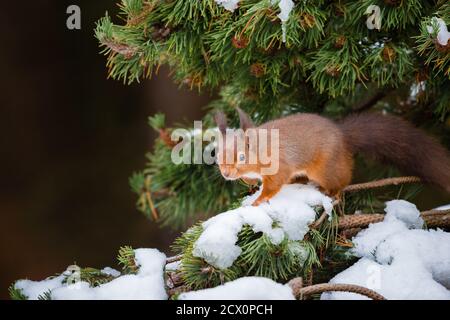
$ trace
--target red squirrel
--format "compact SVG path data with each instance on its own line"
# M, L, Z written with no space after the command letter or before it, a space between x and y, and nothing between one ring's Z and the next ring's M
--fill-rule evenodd
M448 151L433 138L401 118L373 113L366 113L351 115L338 123L319 115L306 113L296 114L270 121L256 127L248 115L238 108L241 129L245 132L252 128L257 132L263 129L278 129L279 139L279 168L275 174L263 174L264 165L258 159L254 147L249 146L248 140L244 141L245 150L244 154L238 154L236 147L222 146L218 148L216 156L229 156L230 161L218 164L222 175L227 180L243 179L247 184L254 184L256 179L262 180L262 192L252 205L256 206L268 201L279 192L282 186L290 183L297 177L303 177L315 184L326 194L338 197L343 189L350 184L354 165L354 155L358 153L373 156L377 159L395 166L408 174L417 175L427 182L435 184L450 193L450 157ZM217 112L215 119L222 137L226 138L227 122L225 114ZM256 155L256 164L245 160ZM245 135L234 139L248 139Z

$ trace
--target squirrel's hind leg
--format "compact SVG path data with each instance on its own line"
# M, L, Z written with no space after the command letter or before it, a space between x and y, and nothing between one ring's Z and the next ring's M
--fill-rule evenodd
M300 170L302 171L296 172L289 178L289 184L303 184L305 185L309 183L310 181L310 180L305 170Z

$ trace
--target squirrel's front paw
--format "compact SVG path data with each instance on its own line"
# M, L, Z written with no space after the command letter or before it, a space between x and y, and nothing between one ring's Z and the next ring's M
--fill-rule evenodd
M258 206L263 203L266 202L268 203L269 202L269 198L267 197L262 197L264 198L259 198L255 200L252 204L252 206Z

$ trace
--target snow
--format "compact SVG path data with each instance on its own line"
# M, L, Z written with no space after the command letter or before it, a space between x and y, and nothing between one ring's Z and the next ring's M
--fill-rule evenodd
M329 215L332 211L332 199L319 192L314 186L292 184L283 186L279 193L272 198L269 203L263 203L258 206L250 206L263 190L257 192L243 201L241 207L216 215L203 223L203 232L194 245L193 255L202 258L210 264L220 269L225 269L231 266L241 253L241 248L236 245L239 233L244 225L250 226L254 232L261 232L265 235L276 245L282 242L286 237L290 240L302 240L309 229L309 225L315 220L316 214L313 206L323 206Z
M423 227L424 222L420 215L420 212L415 205L407 201L403 200L394 200L386 202L386 207L385 209L386 215L384 219L385 222L396 221L397 219L401 221L409 228L414 228L418 229Z
M367 287L378 292L388 299L450 299L450 234L441 230L417 230L424 225L416 206L403 200L395 200L386 203L386 216L384 221L370 225L367 229L360 232L353 239L354 246L353 253L361 259L352 266L335 276L329 283L337 283L354 284ZM321 299L366 299L366 297L351 293L337 292L323 293Z
M193 255L205 259L210 264L219 268L224 269L230 267L234 261L241 253L241 248L234 244L238 241L237 235L243 225L243 221L237 209L222 214L212 218L203 224L204 230L202 234L194 245Z
M288 21L289 17L289 16L295 5L293 1L291 0L271 0L271 4L273 5L278 3L278 6L280 10L280 12L277 17L279 18L282 23L282 41L286 43L286 22Z
M53 278L48 278L44 280L40 281L24 280L20 280L15 283L15 288L21 290L22 294L28 298L26 299L33 300L38 300L39 296L40 296L49 291L62 285L62 282L66 276L62 275L58 276Z
M176 261L166 264L165 269L167 271L176 271L180 269L181 267L181 260L177 260L179 261Z
M135 257L135 261L139 269L138 275L146 276L150 275L151 276L155 274L161 275L165 265L166 260L166 256L162 253L156 249L134 249Z
M109 275L113 277L117 277L121 275L121 273L117 270L109 267L105 267L105 268L101 270L102 273L106 275Z
M168 298L164 285L164 280L163 271L165 266L166 256L162 253L155 249L137 249L134 251L136 264L139 268L137 275L123 275L109 282L93 288L86 282L80 282L54 289L51 294L52 299L59 300L81 299L94 300L110 300L121 299L144 300L163 300Z
M261 277L243 277L213 288L188 292L180 294L179 299L182 300L295 300L295 298L290 287L286 285L279 284L270 279Z
M437 40L440 45L445 46L446 46L450 37L450 33L447 28L445 21L441 18L433 17L431 20L431 24L427 26L427 30L430 35L434 32L434 28L433 25L437 25Z
M50 280L36 281L23 280L16 282L15 287L22 290L22 293L30 299L35 299L46 292L51 291L50 295L52 300L108 300L125 299L142 300L146 299L151 300L163 300L168 298L165 288L163 272L167 256L155 249L138 249L133 252L135 252L135 260L136 264L139 268L138 274L122 275L121 277L118 271L108 267L102 270L103 273L117 276L114 280L96 287L90 287L88 282L82 281L63 283L68 274L65 273L60 276Z
M411 85L410 90L409 100L412 101L417 101L417 99L420 93L425 92L426 88L426 81L419 81L421 82L414 83Z
M363 230L356 235L353 239L354 248L352 250L353 253L360 257L366 257L371 258L376 251L379 244L383 242L387 238L392 235L403 232L408 230L408 229L403 222L395 220L388 224L383 223L379 223L371 224L367 229Z
M238 2L239 4L240 0L215 0L215 2L223 7L227 10L233 12L238 6Z
M309 253L301 243L292 241L288 243L288 249L291 253L293 255L298 259L301 265L305 262L308 257Z
M449 210L450 208L450 204L446 204L448 205L444 205L436 208L433 210Z
M271 5L279 4L278 5L280 12L277 16L282 23L282 41L286 43L286 23L288 20L291 12L295 5L292 0L271 0ZM215 0L215 2L223 7L227 10L231 12L238 8L240 0Z

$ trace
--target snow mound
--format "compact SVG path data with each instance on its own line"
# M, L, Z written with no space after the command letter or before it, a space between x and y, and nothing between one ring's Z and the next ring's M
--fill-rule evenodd
M442 210L440 211L445 210L449 210L450 208L450 204L445 205L441 206L440 206L434 209L435 210Z
M203 223L203 232L194 245L193 255L202 258L210 264L218 268L223 269L229 268L241 253L241 248L236 245L239 233L244 225L248 225L256 232L262 232L276 245L282 242L286 237L290 240L302 240L309 229L309 225L315 220L316 214L313 206L323 206L328 214L332 214L332 199L324 195L311 185L303 185L293 184L283 186L279 193L271 199L269 203L264 203L256 207L250 205L258 197L262 190L243 200L241 207L217 215Z
M103 269L102 273L117 277L110 282L91 288L88 282L80 281L67 281L67 272L53 279L40 281L21 280L15 283L15 288L20 290L29 299L36 299L45 293L50 292L50 296L52 300L115 300L119 299L148 300L163 300L168 298L164 284L164 277L163 273L166 260L166 256L162 253L155 249L135 249L135 261L139 269L137 274L124 275L120 276L120 272L108 267Z
M427 25L427 30L429 34L432 34L434 30L433 25L437 25L437 40L440 45L445 46L447 45L448 41L450 38L450 33L447 28L445 21L441 18L433 17L431 20L431 25Z
M114 277L118 277L122 274L117 270L109 267L106 267L101 270L101 271L103 274L108 275Z
M181 260L177 260L179 261L176 261L169 263L166 264L165 269L166 271L170 271L174 272L180 270L182 265Z
M386 216L384 221L373 224L356 235L353 239L354 246L353 253L361 259L352 266L335 276L329 283L340 283L360 285L371 289L379 293L388 299L450 299L450 234L441 230L418 230L424 225L417 208L412 204L403 200L395 200L386 203ZM369 299L363 296L352 293L332 292L322 294L321 299Z
M233 12L238 6L238 2L239 4L240 0L215 0L215 2L223 7L227 10Z
M14 286L15 288L20 290L23 295L29 300L38 300L40 296L42 296L46 293L56 288L61 286L64 279L66 278L63 274L53 278L48 278L42 281L22 280L17 281Z
M179 299L182 300L295 300L295 298L290 287L286 285L279 284L270 279L262 277L243 277L213 288L188 292L180 294Z

